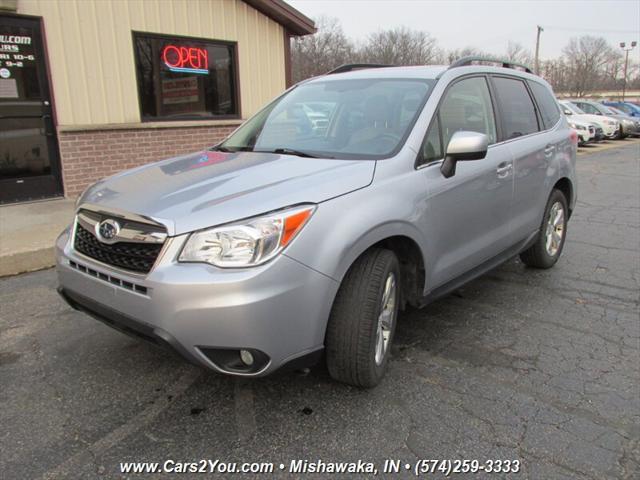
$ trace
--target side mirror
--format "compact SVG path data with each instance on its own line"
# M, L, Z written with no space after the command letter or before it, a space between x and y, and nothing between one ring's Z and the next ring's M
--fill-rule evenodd
M464 161L477 160L485 158L487 152L489 140L487 135L481 133L469 131L458 131L453 135L448 144L444 161L441 167L441 172L445 178L449 178L455 175L456 165L457 161Z

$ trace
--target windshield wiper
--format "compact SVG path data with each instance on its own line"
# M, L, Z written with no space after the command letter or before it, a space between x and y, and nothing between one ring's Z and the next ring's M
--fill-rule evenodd
M278 148L271 150L254 150L254 148L250 146L227 147L219 145L211 148L211 150L231 153L236 152L240 152L252 151L258 153L271 153L280 154L291 155L308 158L319 158L318 156L304 151L288 148ZM334 158L332 157L325 157L328 158Z
M308 158L319 158L318 156L302 151L294 149L286 148L278 148L264 153L273 153L280 154L291 155Z
M253 148L249 146L233 147L229 148L224 146L219 145L211 148L210 150L230 153L242 151L253 151Z

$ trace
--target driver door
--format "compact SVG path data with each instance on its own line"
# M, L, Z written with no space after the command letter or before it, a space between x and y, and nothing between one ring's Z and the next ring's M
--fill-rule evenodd
M433 256L427 274L427 280L430 290L443 285L497 255L510 246L513 242L511 227L514 177L512 157L507 145L497 144L498 135L493 105L487 80L484 76L462 78L449 87L442 100L425 138L422 149L421 169L426 181L427 195L427 209L421 225ZM445 179L440 170L449 140L456 131L473 131L485 134L489 137L489 146L486 157L480 160L458 162L455 175Z

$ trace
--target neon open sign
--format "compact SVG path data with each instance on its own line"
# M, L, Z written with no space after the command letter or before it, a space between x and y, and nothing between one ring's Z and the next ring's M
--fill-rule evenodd
M162 49L162 59L169 70L176 72L183 72L201 74L208 74L208 53L206 48L178 46L169 44Z

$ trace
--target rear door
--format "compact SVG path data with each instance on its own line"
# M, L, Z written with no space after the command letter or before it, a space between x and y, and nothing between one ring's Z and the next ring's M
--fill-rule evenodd
M452 280L497 255L510 246L512 207L513 175L511 154L507 146L497 143L499 133L489 86L485 76L463 77L449 86L441 101L424 140L418 166L425 178L428 191L427 212L422 228L431 250L434 254L430 260L428 286L435 288ZM486 157L480 160L458 162L455 175L446 179L439 170L450 139L456 131L474 131L488 135L490 144Z
M62 195L62 187L56 135L54 126L49 85L46 69L46 62L39 19L7 15L0 15L0 95L0 203L9 203Z
M558 138L545 132L546 128L526 82L523 78L497 75L491 78L496 93L502 126L503 140L513 156L514 168L513 229L513 243L525 240L539 227L545 205L547 200L545 184L548 170L552 164L554 156L559 153ZM554 121L560 121L559 112Z

